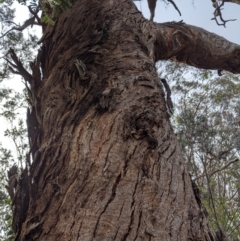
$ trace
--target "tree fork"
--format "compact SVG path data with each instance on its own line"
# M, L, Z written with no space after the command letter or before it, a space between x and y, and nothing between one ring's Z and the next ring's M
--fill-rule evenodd
M84 240L172 240L217 241L217 238L207 225L207 219L201 203L196 199L189 176L185 168L180 149L170 123L161 83L156 71L155 62L159 60L172 59L185 62L198 67L224 69L236 73L240 73L239 56L240 47L202 29L181 23L170 23L156 24L145 19L131 1L116 0L88 1L75 1L72 9L61 14L54 27L46 26L42 43L42 49L32 69L36 80L30 82L30 88L33 99L32 103L38 124L38 133L28 181L31 190L27 206L26 217L18 224L15 240ZM15 207L16 212L20 211Z

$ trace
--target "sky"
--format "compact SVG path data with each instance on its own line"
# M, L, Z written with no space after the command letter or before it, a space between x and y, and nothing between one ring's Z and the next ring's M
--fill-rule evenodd
M211 32L213 32L224 37L230 41L235 43L240 44L240 5L229 3L225 3L224 8L222 12L225 20L230 19L238 19L234 22L228 22L225 29L223 26L218 26L215 21L212 20L214 8L213 9L211 0L174 0L179 9L183 16L179 16L179 14L171 4L167 4L162 1L158 0L156 9L155 13L155 17L154 21L157 22L178 21L183 20L185 23L201 27ZM6 128L10 126L3 118L0 118L0 142L3 142L3 146L8 147L13 146L12 142L3 137L3 133ZM28 17L28 12L27 8L21 5L18 5L16 13L17 15L16 22L21 23L25 20L27 15ZM148 7L147 0L143 0L140 2L135 2L136 5L146 18L149 18L150 14ZM19 79L15 79L9 82L8 86L16 86L16 83L22 81L18 78ZM24 113L23 117L26 115Z
M178 21L182 20L186 23L192 25L198 26L222 36L230 41L235 43L240 44L240 5L235 4L231 3L225 3L224 8L222 12L224 20L231 19L237 19L237 21L232 21L227 23L225 28L222 26L218 26L215 21L210 19L213 17L214 8L212 6L212 0L174 0L180 11L182 15L181 17L172 4L167 4L162 1L158 0L155 12L155 16L154 21L157 22ZM140 12L142 8L143 15L147 18L149 18L150 14L148 7L147 0L143 0L140 2L135 2ZM167 2L167 0L164 1Z

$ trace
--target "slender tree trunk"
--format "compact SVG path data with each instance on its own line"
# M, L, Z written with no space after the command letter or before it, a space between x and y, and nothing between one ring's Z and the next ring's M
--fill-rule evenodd
M33 157L29 175L21 176L27 183L24 187L30 192L24 196L15 208L14 227L17 234L15 241L39 240L50 241L57 240L106 241L111 240L150 241L204 241L217 240L208 227L205 213L200 201L194 193L190 179L184 166L183 159L169 120L162 88L156 71L154 58L150 48L152 36L146 33L149 25L131 1L115 0L80 0L75 2L73 8L62 13L54 27L47 26L42 41L42 47L37 59L31 66L33 73L29 78L33 108L28 118ZM23 188L18 197L23 197Z

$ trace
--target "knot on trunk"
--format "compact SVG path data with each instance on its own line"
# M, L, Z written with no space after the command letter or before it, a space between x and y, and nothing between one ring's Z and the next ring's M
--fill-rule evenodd
M159 127L160 119L157 115L153 110L146 110L141 113L138 112L140 112L139 108L136 108L136 110L132 110L131 113L130 113L125 116L124 137L125 140L129 138L129 137L133 137L134 139L139 140L145 139L148 143L150 149L154 149L157 147L158 143L155 133L158 129Z
M97 95L95 102L96 100L97 105L96 109L101 112L105 112L106 111L110 112L114 110L117 104L119 103L120 99L121 90L117 88L114 88L110 89L106 89L101 93Z

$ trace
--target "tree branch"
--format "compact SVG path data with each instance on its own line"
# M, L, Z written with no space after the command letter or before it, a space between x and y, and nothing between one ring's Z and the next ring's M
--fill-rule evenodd
M25 69L12 48L10 48L9 53L11 58L14 63L13 63L8 59L5 58L9 65L10 65L9 68L12 73L21 75L27 82L31 83L33 79L33 76Z
M157 0L146 0L148 1L148 5L150 12L150 21L153 21L154 15L155 17L155 12L156 4ZM167 1L173 5L174 7L178 12L181 17L181 13L174 1L175 0L165 0Z
M236 159L231 160L228 162L223 166L213 171L209 174L207 175L210 177L215 174L215 173L220 172L224 170L232 164L240 160L238 158L234 158ZM194 179L193 181L195 181L200 178L205 176L206 175L205 171L204 173Z
M204 168L204 172L207 180L207 184L210 200L213 211L216 224L219 230L220 234L223 234L222 229L222 228L219 222L218 217L216 210L215 203L213 197L213 195L210 183L210 176L207 172L207 168L206 163L202 157L200 157Z
M224 1L225 2L234 3L240 5L240 0L225 0ZM222 1L224 0L219 0L217 1Z
M150 12L150 21L153 21L154 15L155 17L155 12L156 4L157 0L146 0L148 1L148 5Z
M151 52L155 61L171 59L189 64L198 68L209 69L226 70L235 73L240 73L240 45L232 43L222 37L198 27L188 25L182 22L169 22L158 24L150 23L153 26L148 26L148 29L155 28L155 35L149 43L153 44ZM143 31L147 34L152 34L154 33Z
M222 16L222 7L223 7L225 2L234 2L232 1L222 0L220 4L217 3L220 1L216 0L212 0L213 4L213 6L215 9L214 14L213 12L214 16L211 20L215 20L217 24L217 25L221 25L225 27L226 27L226 23L230 21L234 21L237 19L224 20ZM219 17L222 23L219 23L217 17Z
M22 31L28 27L30 26L32 27L33 25L37 25L42 26L41 21L37 14L38 14L39 10L39 6L37 7L35 11L29 6L28 7L29 11L33 16L25 21L22 25L17 25L16 23L12 23L16 25L16 26L13 27L0 36L0 38L1 38L5 37L8 33L14 30L18 31ZM34 20L36 19L37 21Z
M181 13L177 6L173 0L166 0L171 3L178 12L181 17Z

